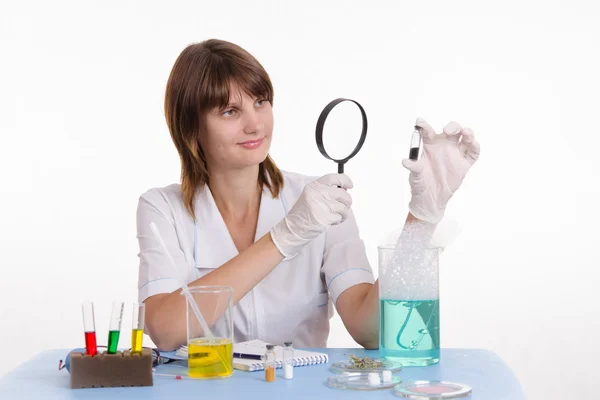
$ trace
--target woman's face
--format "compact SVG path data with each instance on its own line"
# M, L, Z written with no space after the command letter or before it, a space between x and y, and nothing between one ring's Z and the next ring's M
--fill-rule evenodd
M230 101L226 108L220 110L216 108L208 112L205 119L204 130L200 138L209 169L239 169L256 165L265 160L268 154L270 146L273 126L273 116L271 104L264 98L253 98L235 87L230 87Z

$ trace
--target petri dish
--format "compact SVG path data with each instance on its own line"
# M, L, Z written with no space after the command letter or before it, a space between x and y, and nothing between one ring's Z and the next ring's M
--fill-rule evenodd
M351 373L332 376L328 378L328 386L332 388L351 390L358 390L369 391L387 389L393 388L401 383L401 379L397 376L392 375L392 378L390 382L383 382L380 378L380 383L375 385L370 384L368 378L368 373L359 372L361 373Z
M415 400L444 399L453 399L465 397L470 395L473 389L468 385L453 382L441 381L436 381L420 380L418 381L405 382L394 387L394 393L398 396Z
M392 374L396 373L402 370L402 365L400 362L386 359L375 359L374 361L382 363L382 366L380 367L365 369L356 369L353 364L349 361L341 361L333 363L330 367L330 370L335 373L341 374L348 373L362 373L377 372L379 373L385 370L388 370L392 372Z

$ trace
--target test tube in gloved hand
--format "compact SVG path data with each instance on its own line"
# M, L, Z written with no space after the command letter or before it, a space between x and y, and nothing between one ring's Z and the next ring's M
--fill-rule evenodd
M419 155L419 151L421 143L421 135L420 131L421 127L415 126L411 138L410 148L409 155L409 159L415 161L418 159Z

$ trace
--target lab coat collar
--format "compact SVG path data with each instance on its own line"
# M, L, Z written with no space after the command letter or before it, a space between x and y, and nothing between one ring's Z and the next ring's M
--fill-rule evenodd
M204 185L199 191L196 197L195 204L197 235L197 256L196 264L198 268L217 268L239 254L237 249L222 217L217 207L212 194L208 186ZM285 210L279 197L273 198L271 193L267 187L263 187L254 242L265 235L277 223L285 216Z

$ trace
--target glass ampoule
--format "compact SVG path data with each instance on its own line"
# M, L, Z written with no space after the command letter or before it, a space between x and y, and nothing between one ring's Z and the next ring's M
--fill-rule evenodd
M268 382L274 382L275 378L275 373L276 365L275 367L276 360L274 348L274 345L268 344L266 347L266 351L263 357L264 358L264 362L265 380Z
M283 350L283 379L293 379L293 372L294 364L293 366L294 358L294 350L292 346L292 342L285 342Z
M419 155L419 151L421 143L421 135L420 131L422 128L415 126L412 134L411 137L410 149L409 154L409 159L415 161L418 159Z

